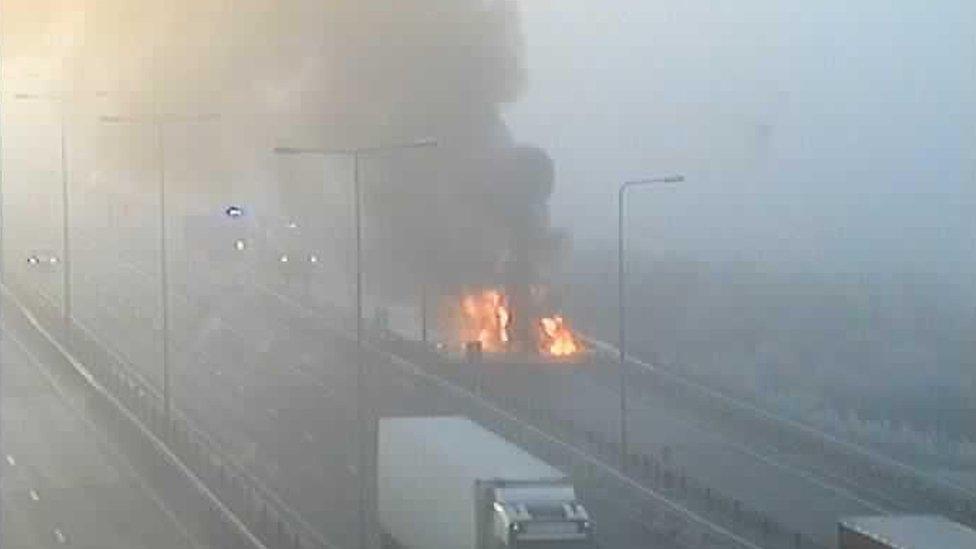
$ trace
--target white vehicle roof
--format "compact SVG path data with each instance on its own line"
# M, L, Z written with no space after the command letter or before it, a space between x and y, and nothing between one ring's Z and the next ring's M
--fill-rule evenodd
M843 520L841 524L845 527L871 539L899 549L958 549L966 547L976 548L976 531L940 516L930 515L911 515L907 516L884 516L856 517Z
M383 449L413 454L399 456L406 462L421 456L425 461L439 464L444 475L459 475L482 480L496 479L520 480L560 479L566 477L563 473L506 440L465 417L446 416L442 417L407 417L385 418L380 419L382 436L387 443Z
M561 472L499 436L464 417L400 417L379 419L377 485L378 514L381 526L403 546L419 549L477 549L476 524L475 483L479 480L529 481L563 479ZM510 498L517 495L530 496L538 502L552 502L556 498L572 494L572 489L558 485L532 490L533 486L515 483L501 490Z

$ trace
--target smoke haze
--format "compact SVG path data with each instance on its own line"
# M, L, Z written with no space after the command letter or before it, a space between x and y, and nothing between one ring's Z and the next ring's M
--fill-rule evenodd
M369 271L373 282L388 290L414 293L423 279L445 286L479 283L531 282L546 274L562 239L549 230L548 203L554 172L546 152L514 142L498 109L517 99L523 86L521 31L516 6L510 1L456 0L367 1L185 0L161 2L93 1L55 2L42 11L35 2L6 1L4 28L7 38L5 84L12 93L30 85L70 91L75 134L85 127L97 137L93 151L81 139L73 150L75 174L88 169L102 186L123 186L125 199L155 192L151 128L107 126L96 121L103 115L149 119L154 111L165 119L166 166L175 204L185 216L202 215L229 200L262 206L248 209L265 220L298 219L305 233L325 247L350 242L351 158L272 156L275 146L332 148L375 147L435 138L438 149L385 152L361 158ZM217 122L191 120L202 115L220 117Z

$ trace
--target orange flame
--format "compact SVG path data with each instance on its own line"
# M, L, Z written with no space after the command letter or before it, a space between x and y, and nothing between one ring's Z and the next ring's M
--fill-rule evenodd
M558 357L564 357L572 355L581 351L582 347L571 330L565 325L563 317L555 314L554 316L541 318L539 322L541 334L541 349L543 353Z
M486 290L479 293L464 296L462 301L464 341L476 340L480 342L484 351L501 351L509 344L511 339L509 331L511 324L512 317L507 297L498 290Z
M508 296L498 289L485 289L463 295L460 300L460 329L461 341L465 343L479 341L484 352L502 352L518 350L520 343L514 342L511 331L514 318ZM584 346L559 314L538 319L538 347L541 354L556 357L566 357L585 351Z

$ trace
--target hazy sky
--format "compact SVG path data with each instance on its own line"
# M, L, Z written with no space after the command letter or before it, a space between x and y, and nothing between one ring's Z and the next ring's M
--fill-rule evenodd
M976 3L971 0L736 0L518 0L522 18L525 85L518 99L506 106L506 117L518 141L545 149L556 163L553 222L571 230L577 243L614 237L616 187L623 179L678 172L689 178L680 190L641 190L632 197L631 233L660 236L655 248L697 249L722 254L788 253L811 261L824 256L904 256L923 261L973 261L976 227ZM237 87L295 88L296 94L280 93L286 103L301 105L306 82L319 76L314 58L286 79L273 70L261 78L261 52L275 52L293 42L284 39L277 48L265 48L247 33L280 23L289 36L319 35L321 23L297 7L331 13L314 0L267 5L290 6L281 22L259 9L242 13L223 0L209 0L244 22L224 28L175 8L171 0L166 9L193 23L172 34L176 57L223 60L221 46L237 53ZM121 51L133 67L145 66L146 31L122 17L92 27L94 18L66 8L86 3L78 0L5 0L5 56L17 60L18 44L43 45L49 61L78 41L71 30L92 28L89 47L110 57ZM411 75L410 86L371 85L353 91L422 89L409 97L428 99L430 110L445 109L441 81L408 63L398 63L399 71L375 70L383 82ZM479 65L451 57L450 82L467 82L466 90L484 91L501 79ZM199 78L216 72L203 62L187 64L193 77L166 79L170 88L184 81L200 88ZM119 70L122 84L140 82L120 63L95 63L98 70ZM119 2L148 28L163 28L132 2ZM476 107L467 92L455 94L457 112L495 111ZM363 33L387 48L396 42L367 24ZM216 28L227 43L211 44L209 57L197 55ZM33 51L26 59L32 71L43 73L44 55ZM494 54L476 54L476 61L508 59L497 47ZM435 56L405 51L393 58L426 59ZM422 26L417 36L454 36ZM483 31L464 31L456 43L470 42ZM337 40L354 52L358 41ZM454 51L458 47L441 45L437 51ZM296 39L297 53L308 50ZM10 88L10 62L4 70ZM174 15L171 25L187 23ZM358 3L334 2L353 9Z
M976 37L976 3L969 0L895 1L669 0L522 0L527 86L522 99L506 111L517 138L540 145L553 156L558 174L552 208L556 224L573 227L577 240L613 237L615 189L622 179L674 172L686 173L690 181L679 191L643 191L633 200L633 231L672 235L667 244L715 249L762 248L781 251L818 245L830 250L876 253L886 247L910 255L942 248L971 256L976 182ZM643 215L669 219L654 223L639 220Z

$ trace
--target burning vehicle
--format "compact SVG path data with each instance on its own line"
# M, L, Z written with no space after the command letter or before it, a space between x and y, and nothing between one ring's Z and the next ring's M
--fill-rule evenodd
M533 356L554 359L570 359L581 356L587 349L562 315L542 312L546 310L544 292L536 291L527 292L528 298L521 301L513 300L512 293L498 287L464 292L448 306L449 324L454 327L447 332L455 334L457 339L451 347L464 351L469 355L485 353L504 360L505 356Z

